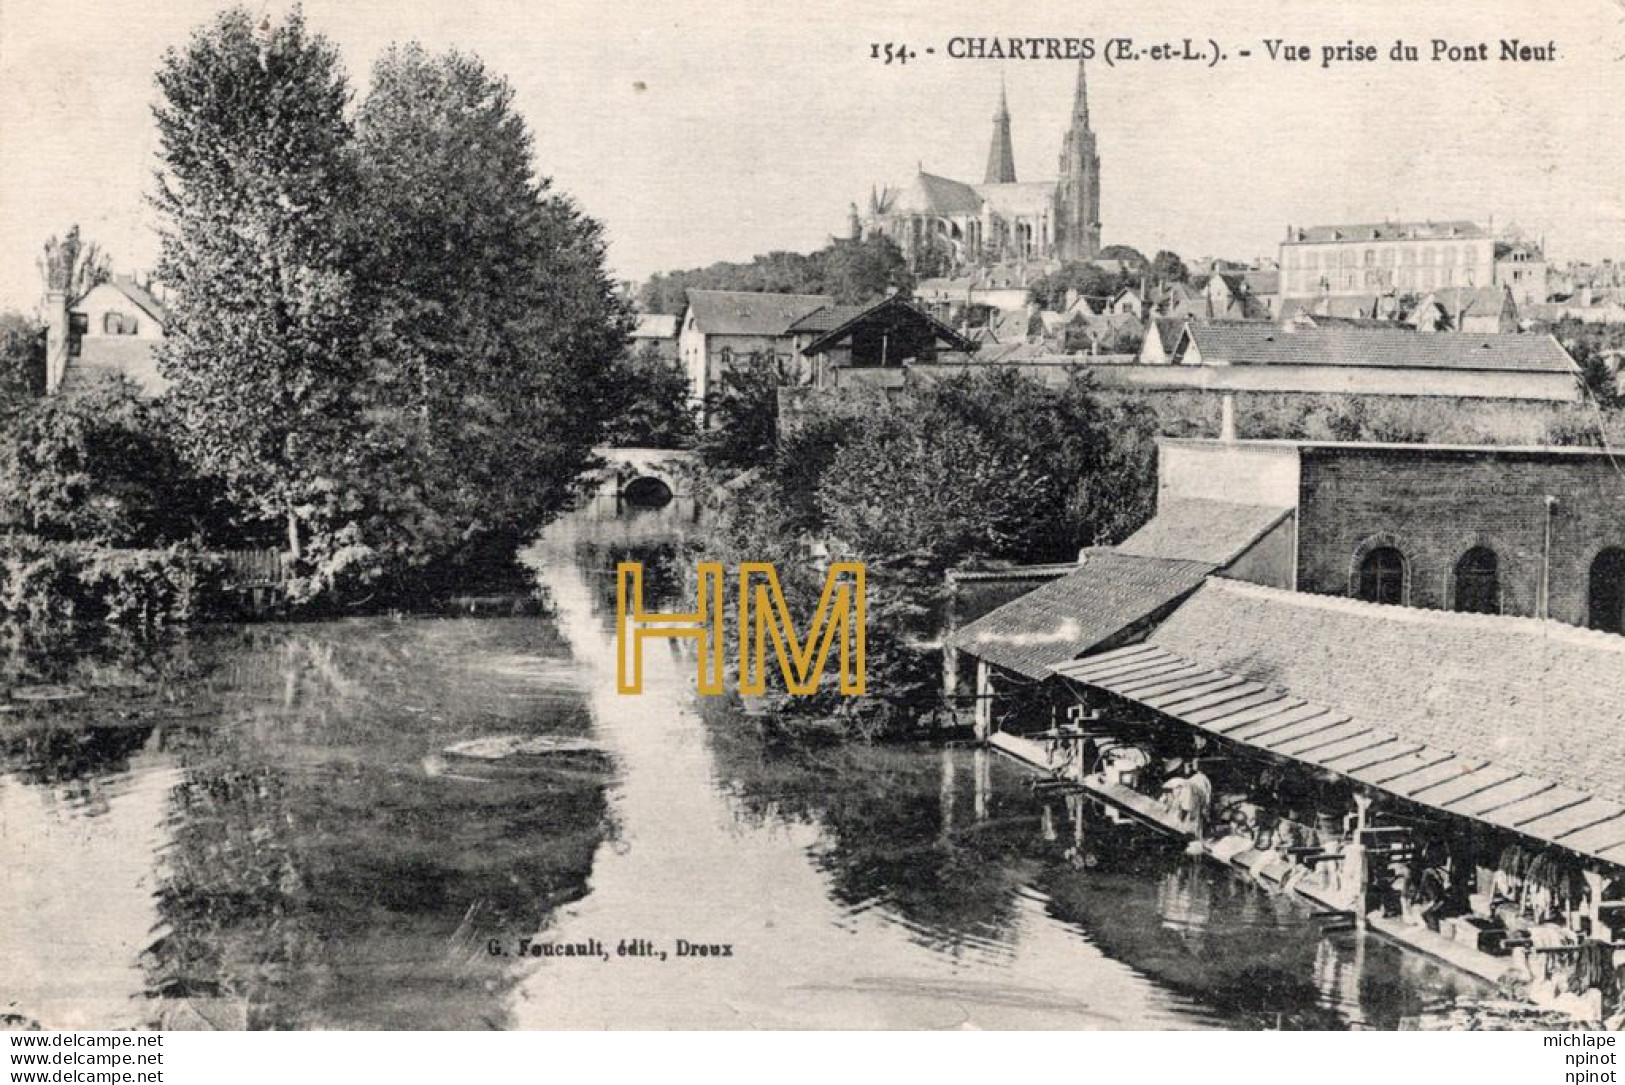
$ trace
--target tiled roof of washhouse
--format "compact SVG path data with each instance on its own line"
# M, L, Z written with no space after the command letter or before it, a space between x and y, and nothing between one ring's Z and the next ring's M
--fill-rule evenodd
M1289 508L1236 503L1200 498L1171 498L1160 501L1155 516L1116 548L1120 554L1191 560L1224 566L1238 557L1292 512Z
M1089 548L1080 554L1080 567L1017 598L949 635L945 642L976 657L1035 680L1048 677L1052 666L1107 644L1161 612L1194 589L1213 568L1207 563L1125 555L1108 548Z
M1299 365L1578 373L1573 360L1551 335L1510 333L1451 333L1419 334L1411 330L1337 326L1291 330L1266 322L1191 323L1185 335L1197 345L1204 364L1267 365Z
M1123 696L1225 738L1325 769L1417 803L1478 820L1613 863L1625 865L1625 638L1534 619L1430 611L1293 592L1210 578L1143 643L1058 666L1053 673Z

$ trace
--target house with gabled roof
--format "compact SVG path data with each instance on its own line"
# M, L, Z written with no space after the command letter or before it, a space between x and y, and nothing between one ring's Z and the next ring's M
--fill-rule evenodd
M168 386L158 369L155 350L163 342L169 311L145 284L130 276L116 276L73 300L59 290L49 293L46 302L47 345L45 393L66 395L87 388L100 379L122 377L133 382L149 395L160 395Z
M812 332L791 332L794 324L814 311L835 305L833 296L716 290L690 290L678 334L678 352L688 374L694 398L704 405L732 368L749 365L770 366L781 372L794 364L800 353L798 341L808 341Z
M798 339L798 353L811 364L812 383L821 387L840 387L844 379L901 386L905 366L912 363L933 364L943 352L973 353L980 345L937 318L924 307L896 293L866 305L832 305L815 310L794 323L788 331Z

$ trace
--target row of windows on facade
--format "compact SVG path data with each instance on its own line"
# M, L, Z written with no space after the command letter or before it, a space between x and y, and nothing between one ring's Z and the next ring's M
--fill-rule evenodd
M1478 276L1475 268L1454 269L1446 268L1438 270L1430 269L1400 269L1397 273L1391 270L1349 271L1323 273L1307 272L1287 272L1284 279L1286 293L1310 292L1325 289L1354 289L1362 286L1373 289L1418 287L1422 289L1457 286L1474 287L1478 286Z
M1610 547L1598 554L1589 571L1587 624L1590 628L1625 634L1625 548ZM1473 547L1458 560L1453 571L1451 609L1462 612L1496 614L1501 612L1498 555L1489 547ZM1400 550L1389 545L1373 548L1362 560L1354 586L1357 597L1372 602L1399 605L1407 602L1407 564Z
M108 312L103 315L101 335L137 335L139 330L139 321L135 316L114 312ZM89 333L89 316L83 313L71 313L69 317L69 333L73 338Z
M1349 248L1328 251L1323 254L1313 251L1301 252L1290 249L1284 255L1284 266L1288 268L1302 267L1312 269L1320 268L1393 267L1397 263L1403 266L1454 266L1458 261L1458 249L1452 246L1440 248L1366 249L1362 252ZM1459 250L1461 264L1487 264L1491 262L1491 255L1488 249L1478 250L1469 247Z

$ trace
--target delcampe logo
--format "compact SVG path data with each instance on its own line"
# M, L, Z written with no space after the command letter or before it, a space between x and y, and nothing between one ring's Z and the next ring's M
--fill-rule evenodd
M738 569L737 639L739 647L738 693L749 695L765 693L766 644L771 640L788 692L804 696L816 692L832 648L839 643L839 693L850 697L865 693L865 567L859 562L832 562L805 641L798 637L773 563L742 563ZM697 611L685 613L655 613L643 609L641 562L617 565L617 689L622 695L642 692L642 651L648 638L691 639L697 643L698 692L703 695L724 694L725 628L724 594L726 575L722 563L702 562L697 565Z

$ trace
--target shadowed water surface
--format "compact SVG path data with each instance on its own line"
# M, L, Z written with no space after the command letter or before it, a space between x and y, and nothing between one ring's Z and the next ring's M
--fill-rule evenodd
M686 519L678 507L633 518L591 508L552 529L532 554L549 612L540 618L358 620L213 629L171 642L6 647L0 668L0 980L7 1015L56 1027L475 1028L620 1027L1381 1027L1485 993L1477 983L1374 940L1321 935L1306 909L1058 800L1034 799L1020 772L977 751L926 747L788 749L763 743L751 721L692 693L692 663L672 651L649 652L641 697L614 693L613 561L657 557ZM599 754L491 765L447 755L448 745L489 735L566 735L590 740ZM520 956L523 941L603 949L608 956ZM25 702L15 694L54 684L84 691L85 697ZM730 949L730 956L676 956L678 940ZM615 954L639 942L667 958Z

